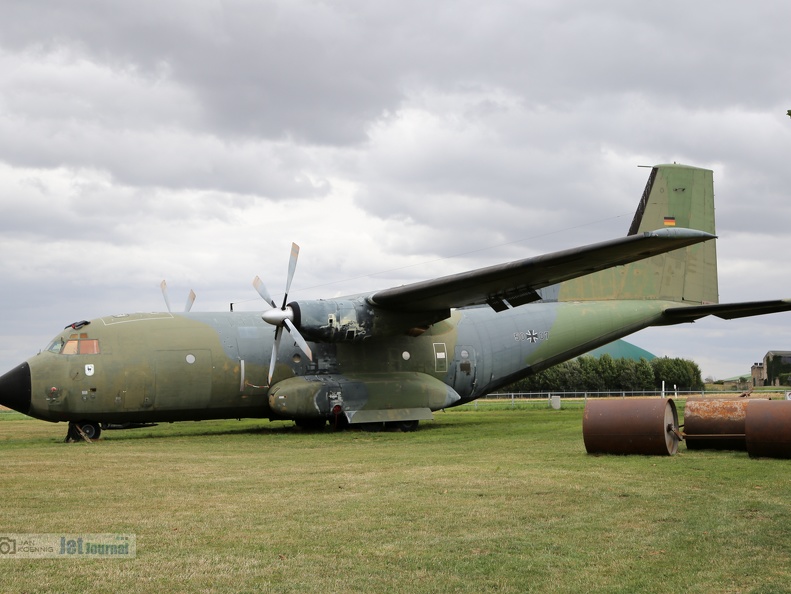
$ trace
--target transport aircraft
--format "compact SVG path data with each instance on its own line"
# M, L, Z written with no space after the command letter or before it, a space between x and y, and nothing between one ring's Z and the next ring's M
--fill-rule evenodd
M719 304L712 170L667 163L653 167L627 236L620 238L425 281L340 298L287 301L300 249L293 244L282 303L276 304L259 277L252 283L263 299L262 312L191 312L192 295L184 312L118 314L69 324L44 350L0 377L0 404L43 421L70 423L67 439L97 438L103 426L230 418L290 419L303 428L355 425L412 430L435 411L473 401L515 381L647 327L685 323L710 315L729 319L791 310L791 299Z

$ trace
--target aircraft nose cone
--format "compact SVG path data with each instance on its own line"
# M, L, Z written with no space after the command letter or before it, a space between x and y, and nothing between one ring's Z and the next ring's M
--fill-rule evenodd
M31 377L29 363L23 363L0 377L0 405L4 406L25 414L29 413L31 405Z

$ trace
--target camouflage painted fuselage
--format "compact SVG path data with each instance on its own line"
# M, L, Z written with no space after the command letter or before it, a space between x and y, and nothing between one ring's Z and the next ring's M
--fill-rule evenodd
M68 328L52 342L53 347L28 360L31 385L29 415L48 421L92 421L106 423L148 422L251 417L272 418L329 417L336 403L352 420L359 411L411 411L411 417L426 418L425 412L471 401L524 376L652 324L660 315L664 302L648 301L616 302L543 303L496 313L486 306L455 310L449 319L436 323L418 337L403 335L349 343L311 343L315 360L310 363L293 343L281 344L271 396L266 374L273 341L273 329L254 313L135 314L105 317L77 329ZM358 415L358 421L401 419L405 415L383 413ZM79 344L66 349L69 340Z

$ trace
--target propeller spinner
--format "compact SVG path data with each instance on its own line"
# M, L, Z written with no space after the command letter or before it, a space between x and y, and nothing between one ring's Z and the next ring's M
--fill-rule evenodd
M290 334L295 343L312 362L312 352L307 343L301 335L293 322L294 318L294 313L291 307L287 306L288 295L295 271L300 248L296 243L292 243L285 293L281 307L277 307L259 276L253 280L253 286L262 298L272 307L262 314L262 319L275 327L275 337L269 369L268 378L270 385L274 373L282 332L284 327Z

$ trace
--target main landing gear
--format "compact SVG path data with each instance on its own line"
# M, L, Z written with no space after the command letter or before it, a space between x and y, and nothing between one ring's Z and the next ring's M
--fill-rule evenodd
M419 424L419 420L411 420L409 421L398 421L390 423L387 423L387 426L393 426L403 432L412 432L417 430Z
M299 419L295 420L295 424L300 428L304 430L311 431L318 431L323 430L327 422L327 420L323 418L307 418L303 419Z
M82 441L93 441L99 438L101 431L100 425L98 423L91 421L81 421L77 422L69 422L67 435L64 441L66 443Z
M378 432L387 429L392 429L399 430L403 432L411 432L417 430L419 424L418 420L401 421L379 422L363 423L354 425L350 425L345 415L335 415L329 422L332 429L336 431L353 428L369 432ZM327 423L326 419L320 419L309 418L295 420L296 426L304 430L313 431L322 431Z

